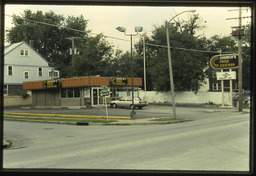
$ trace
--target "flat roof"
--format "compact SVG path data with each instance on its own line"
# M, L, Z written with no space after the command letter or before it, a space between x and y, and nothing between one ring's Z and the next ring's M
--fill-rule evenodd
M38 81L24 82L23 85L24 90L37 90L51 88L70 88L81 87L100 86L121 87L128 87L132 86L132 78L120 77L94 77L88 76L90 77L85 77L67 78L63 78L51 80ZM140 78L133 78L133 85L139 87L137 86L142 86L142 79Z

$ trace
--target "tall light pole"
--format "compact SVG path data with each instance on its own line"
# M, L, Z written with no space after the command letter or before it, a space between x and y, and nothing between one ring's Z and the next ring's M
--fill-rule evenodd
M174 89L173 76L172 65L171 54L169 34L169 29L168 27L170 23L173 19L179 15L180 15L187 12L194 12L197 10L186 10L188 11L184 11L176 15L168 21L166 21L166 35L167 39L168 53L169 70L170 78L170 82L171 92L172 100L173 114L173 118L176 119L176 113L175 100Z
M126 36L130 36L131 44L131 70L132 86L132 110L130 114L131 119L135 119L134 118L136 114L134 110L134 91L133 76L134 78L133 73L133 62L132 47L132 36L137 36L139 32L142 32L143 28L144 27L135 27L135 30L136 34L127 34L126 32L126 28L124 27L119 27L115 28L120 32L123 32Z

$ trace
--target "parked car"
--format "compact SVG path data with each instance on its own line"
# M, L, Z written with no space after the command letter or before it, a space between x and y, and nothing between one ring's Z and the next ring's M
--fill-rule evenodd
M245 91L242 95L242 103L249 103L250 101L250 91ZM237 91L234 95L233 93L233 104L236 105L237 105L238 99L238 95Z
M132 97L122 97L121 99L112 101L110 102L110 106L114 108L121 107L127 107L133 109L133 107L136 108L134 107L138 107L138 109L142 109L143 107L147 106L147 105L146 101L141 100L139 97L134 97L134 105L132 102Z

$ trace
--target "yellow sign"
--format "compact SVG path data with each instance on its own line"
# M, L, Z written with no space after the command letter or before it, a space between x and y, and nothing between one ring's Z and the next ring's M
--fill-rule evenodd
M127 78L110 78L110 85L115 86L126 86L127 84Z
M217 55L212 57L210 61L210 64L213 69L222 69L237 68L238 66L238 55L236 54L225 54L223 55Z
M43 88L60 88L61 83L60 80L46 80L48 81L43 81Z

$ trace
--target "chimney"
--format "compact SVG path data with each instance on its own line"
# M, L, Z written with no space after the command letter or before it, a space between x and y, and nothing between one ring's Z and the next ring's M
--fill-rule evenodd
M34 40L29 40L29 44L33 49L34 47Z

